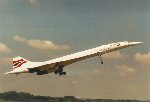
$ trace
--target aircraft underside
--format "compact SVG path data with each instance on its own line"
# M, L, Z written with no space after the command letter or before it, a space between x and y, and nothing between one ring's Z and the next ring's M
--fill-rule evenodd
M29 69L29 73L37 73L37 75L42 75L50 73L47 71L49 70L41 70L38 68L32 68L34 69ZM66 72L63 71L63 67L65 66L58 66L60 67L56 68L54 72L55 74L59 74L61 76L62 75L66 75Z

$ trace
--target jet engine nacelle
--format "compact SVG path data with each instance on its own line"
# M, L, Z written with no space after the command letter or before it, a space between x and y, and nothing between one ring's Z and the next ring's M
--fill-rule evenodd
M44 71L39 71L38 70L37 75L41 75L48 74L48 71L46 70L42 70Z
M37 72L37 76L38 75L48 74L48 71L46 70L39 70L39 68L35 68L33 69L29 69L29 73L33 73Z

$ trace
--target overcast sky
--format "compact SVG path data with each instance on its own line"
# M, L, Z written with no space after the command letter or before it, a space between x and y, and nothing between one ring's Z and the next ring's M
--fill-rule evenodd
M10 91L27 92L38 95L59 96L73 96L85 98L97 98L130 99L150 99L150 43L149 45L150 37L150 0L0 0L0 70L1 74L11 70L12 68L10 61L13 57L20 56L32 61L43 61L84 50L113 42L124 41L141 41L145 44L129 48L128 48L103 56L104 65L100 65L100 60L96 57L70 65L64 68L68 75L62 77L52 74L40 76L37 76L33 74L12 75L2 76L0 78L0 92Z

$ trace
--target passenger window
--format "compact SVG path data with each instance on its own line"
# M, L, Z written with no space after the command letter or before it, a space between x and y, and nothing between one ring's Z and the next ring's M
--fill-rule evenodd
M117 46L120 46L120 43L118 43Z

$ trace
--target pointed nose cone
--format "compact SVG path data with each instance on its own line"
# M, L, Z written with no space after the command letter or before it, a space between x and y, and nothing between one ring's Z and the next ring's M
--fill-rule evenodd
M144 42L131 42L128 44L132 46L142 44Z

